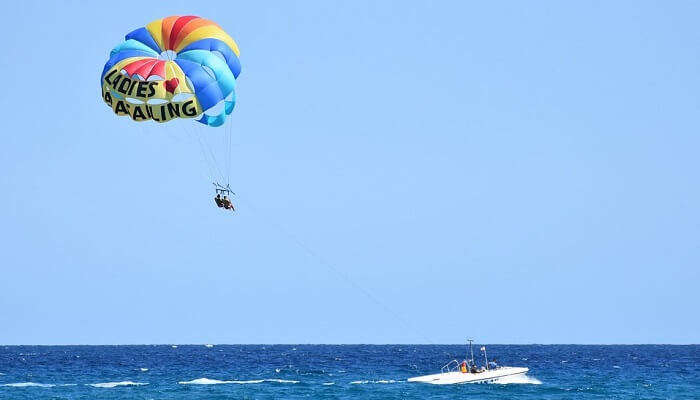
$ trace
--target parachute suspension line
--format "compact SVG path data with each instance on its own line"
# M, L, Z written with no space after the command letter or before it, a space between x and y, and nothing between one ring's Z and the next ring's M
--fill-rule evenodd
M195 129L199 140L202 145L202 147L206 149L211 158L214 169L218 172L217 181L223 182L224 175L221 170L218 163L215 155L211 147L202 133L202 127L195 125Z
M198 129L194 128L191 128L192 135L196 137L199 144L200 152L201 150L203 160L205 163L209 172L209 180L213 182L216 180L215 173L212 163L206 151L205 146L202 140Z
M361 293L367 298L382 309L408 330L411 331L424 340L429 344L436 344L412 324L370 292L355 281L346 273L338 268L332 263L325 259L295 235L286 229L281 224L274 220L265 218L261 212L248 200L239 197L239 202L243 202L259 216L261 220L265 221L268 225L282 233L310 256L349 285Z
M206 147L210 154L213 161L215 167L219 175L220 180L222 183L225 177L225 176L221 169L220 164L217 159L215 153L212 148L209 144L205 135L207 133L205 133L201 135ZM200 133L202 133L203 127L198 126L197 129L199 129Z
M202 155L202 160L205 164L207 169L209 172L208 179L211 181L215 180L214 175L215 175L210 161L209 160L203 144L198 134L192 129L192 135L196 137L199 144L199 148Z
M230 186L230 159L231 153L229 145L230 141L228 140L230 136L229 134L230 130L231 122L229 117L225 122L223 129L223 137L222 139L224 143L225 155L225 164L223 167L226 174L226 184Z
M228 138L227 157L227 166L226 170L227 174L227 186L230 186L231 167L232 149L232 137L233 125L232 118L229 118L228 124L227 128L229 129L227 134Z

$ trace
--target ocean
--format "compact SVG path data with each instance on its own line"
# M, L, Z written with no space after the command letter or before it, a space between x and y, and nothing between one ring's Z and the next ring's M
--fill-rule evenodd
M477 384L439 386L405 382L408 377L439 372L441 367L452 359L464 359L466 351L465 345L213 345L130 345L126 346L0 346L0 399L427 399L700 399L700 345L487 345L487 357L494 358L502 365L529 367L528 376L507 383Z

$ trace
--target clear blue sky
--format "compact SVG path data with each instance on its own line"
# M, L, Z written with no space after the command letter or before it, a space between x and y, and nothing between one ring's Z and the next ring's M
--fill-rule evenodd
M233 2L196 1L141 2L138 7L104 3L19 1L3 4L0 110L3 119L0 164L0 344L239 343L461 343L467 336L493 343L700 343L700 184L700 39L698 2L453 2L377 1ZM99 74L111 48L130 31L162 16L191 13L214 19L239 42L242 65L234 121L232 185L241 199L235 217L216 210L199 145L189 131L174 126L139 124L114 116L100 99Z

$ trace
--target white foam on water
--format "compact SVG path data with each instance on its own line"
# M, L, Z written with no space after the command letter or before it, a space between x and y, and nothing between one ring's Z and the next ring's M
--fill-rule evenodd
M138 369L142 372L145 372L149 370L148 368L140 368Z
M264 382L285 383L290 383L295 384L300 382L295 380L275 379L266 379L244 380L221 380L205 378L199 378L189 381L181 381L177 383L185 385L189 384L198 385L230 384L259 384Z
M621 367L616 365L614 365L613 368L617 369L621 369Z
M358 381L353 381L349 383L351 384L388 384L395 383L398 381L392 380L362 380Z
M1 384L0 386L9 387L39 387L48 388L56 386L57 385L51 384L46 384L31 382L18 382L20 383L15 383Z
M335 382L326 382L321 384L324 386L328 386L335 385Z
M543 383L536 378L525 375L517 375L513 376L508 376L496 379L492 384L532 384L539 385Z
M148 383L137 382L129 381L121 381L119 382L105 382L101 383L89 384L87 385L97 388L112 388L124 386L137 386L148 385Z
M194 380L186 381L181 381L177 384L188 385L186 384L203 385L222 384L229 383L233 383L233 381L225 381L213 379L205 378L199 378Z

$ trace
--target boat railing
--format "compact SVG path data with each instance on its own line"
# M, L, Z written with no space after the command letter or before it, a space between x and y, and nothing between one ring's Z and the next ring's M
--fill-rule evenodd
M460 362L456 360L456 359L451 361L445 365L441 368L442 373L446 373L450 372L459 371Z

